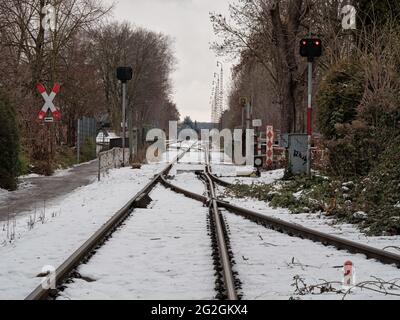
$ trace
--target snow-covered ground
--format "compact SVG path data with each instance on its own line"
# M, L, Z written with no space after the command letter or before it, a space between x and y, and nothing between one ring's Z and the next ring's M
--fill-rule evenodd
M186 173L176 174L171 182L173 184L184 189L198 194L203 195L205 194L205 185L201 180L196 177L195 173L189 172ZM179 169L179 166L175 166L178 167Z
M250 172L254 169L252 167L240 166L236 166L212 165L211 168L214 175L221 178L221 180L234 184L234 183L251 185L252 184L270 184L274 182L283 178L284 174L284 170L277 170L265 172L261 172L261 177L241 177L236 175L241 172Z
M8 194L10 192L6 190L0 188L0 197Z
M70 284L60 298L67 299L209 299L215 298L211 243L207 228L207 218L208 208L199 203L159 186L150 194L154 200L148 209L135 210L133 214L126 222L92 258L88 264L80 266L79 271L83 277ZM24 218L13 219L0 225L0 299L23 299L42 281L37 276L45 265L58 266L89 238L117 211L122 207L160 171L182 151L175 149L164 154L162 162L143 166L141 170L123 169L110 171L102 180L80 188L65 196L25 214ZM346 260L353 260L357 271L357 281L371 280L373 276L386 280L399 278L399 269L368 260L362 255L354 255L328 247L275 232L229 213L224 213L229 226L232 248L237 263L235 267L243 284L244 299L287 299L294 296L293 277L300 275L308 285L320 283L319 279L341 282L341 267ZM367 238L352 225L333 225L331 220L322 215L309 214L291 215L287 209L272 209L266 203L250 199L238 199L226 198L230 202L272 216L345 238L380 248L388 246L400 246L400 237L383 237ZM198 194L204 194L206 185L195 176L195 170L205 170L205 155L203 150L196 150L186 155L171 171L172 183ZM264 173L261 178L237 178L228 173L244 168L230 164L218 165L217 155L212 153L213 172L229 182L252 183L271 183L283 177L283 170ZM366 291L358 291L349 298L364 299L390 299L388 297ZM303 296L298 298L341 299L339 295L327 294L323 296ZM8 196L8 192L0 190L0 199ZM191 146L194 142L183 142L181 146ZM220 196L225 189L218 186ZM68 170L58 174L68 176Z
M294 277L299 276L303 279L307 285L315 285L325 282L342 282L342 265L350 259L354 264L356 269L356 282L375 281L374 277L389 281L399 278L399 270L396 266L385 265L372 260L368 260L362 255L354 255L344 251L339 251L332 247L326 247L308 240L304 240L276 232L229 213L223 213L229 226L232 251L235 257L236 264L233 269L238 271L242 286L244 299L253 300L261 300L266 299L271 300L295 298L306 299L342 299L343 295L328 293L321 295L314 295L298 296L294 295L295 287L293 287ZM400 297L386 295L366 290L354 289L352 294L346 299L400 299ZM400 290L392 290L396 294L400 294ZM340 284L335 287L340 290Z
M129 168L110 171L109 175L104 177L102 181L78 189L44 210L38 207L36 211L29 212L28 217L2 224L0 231L0 299L22 299L42 281L37 276L45 265L50 265L57 267L77 249L117 211L122 207L139 191L150 181L153 176L164 168L166 164L145 166L140 170L133 170ZM15 233L14 240L10 242L10 236ZM34 223L29 224L29 216Z
M102 248L98 250L88 263L79 267L78 272L87 280L75 279L62 294L60 299L174 299L212 299L216 296L211 244L207 229L207 221L208 209L198 202L186 198L160 186L154 190L150 196L155 200L147 210L135 210L133 214Z
M391 246L395 246L400 247L400 236L388 237L368 237L360 231L359 231L355 225L347 224L338 224L330 218L322 213L318 214L310 214L306 213L302 214L291 214L288 209L279 208L275 209L265 202L248 198L243 199L227 197L223 197L223 200L227 201L235 205L239 206L264 214L268 216L277 218L294 223L316 230L343 238L358 242L381 249ZM219 186L217 187L220 197L224 194L225 188ZM399 251L388 248L388 250L399 255Z
M344 251L340 252L333 248L325 248L309 241L296 238L290 238L227 213L227 218L232 234L233 245L237 251L238 270L244 283L245 298L254 299L286 299L293 296L294 289L289 286L294 282L293 277L298 275L304 278L306 283L310 285L321 283L320 279L340 282L342 269L337 267L343 265L345 261L350 260L355 263L357 270L357 282L372 280L376 277L388 281L399 278L400 273L398 268L367 260L362 255L354 256ZM293 215L286 209L273 209L267 203L250 198L240 199L224 197L223 200L242 207L273 217L288 221L343 238L366 244L381 249L392 246L400 247L400 236L394 237L367 237L353 225L347 224L337 224L331 219L322 214L303 214ZM282 178L283 174L282 170L263 173L262 178L223 178L226 182L247 184L258 183L271 183ZM356 294L346 298L353 299L389 299L384 295L355 289ZM341 299L342 296L329 294L324 296L307 296L299 298L306 299ZM225 188L218 186L219 195L223 195ZM218 172L220 166L213 166L214 172ZM276 288L277 292L265 288L269 286ZM397 250L388 248L387 250L400 254ZM275 276L271 277L271 273L268 269L274 271ZM290 263L294 257L295 264ZM329 267L330 263L337 268ZM330 252L325 257L324 252ZM399 300L400 297L391 297Z
M188 153L180 160L178 164L175 164L170 172L172 179L171 183L182 188L201 195L205 194L205 186L203 182L196 177L195 171L205 171L205 154L204 150L196 149Z
M216 151L210 151L210 161L212 173L216 176L229 183L254 184L259 184L272 183L278 180L283 178L284 174L284 170L278 170L266 172L262 172L261 177L248 177L244 176L255 172L254 166L240 166L236 165L232 162L228 156Z

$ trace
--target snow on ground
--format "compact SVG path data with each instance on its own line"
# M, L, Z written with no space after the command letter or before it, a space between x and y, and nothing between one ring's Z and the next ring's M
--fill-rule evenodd
M196 143L193 141L185 141L181 143L173 144L169 145L168 151L162 154L161 157L160 161L151 161L151 164L164 164L172 162L176 157L189 147L193 146ZM192 155L185 154L184 158L186 159L190 159L190 157L198 158L197 157L198 153L193 151L191 151ZM190 162L188 161L186 160L186 162Z
M304 226L313 229L347 239L358 242L381 249L391 246L395 246L400 247L400 236L390 237L368 237L359 231L355 225L345 224L337 224L334 220L327 217L322 213L318 214L291 214L288 209L275 209L270 207L267 203L253 199L242 199L226 197L222 199L235 205L264 214L268 216L277 218ZM223 193L224 188L218 186L219 194ZM389 248L393 253L399 254L399 252Z
M237 177L237 173L240 171L251 171L253 167L237 166L229 166L213 165L212 170L213 174L225 181L229 183L248 184L248 185L255 184L271 184L278 180L282 179L284 175L284 170L278 170L263 172L261 173L261 177Z
M19 179L29 179L41 177L42 176L38 174L34 174L34 173L32 174L24 175L19 177Z
M77 164L69 168L65 169L57 169L52 176L53 177L61 177L68 176L71 172L72 169L75 168L92 163L92 162L99 161L96 159L83 163ZM19 177L19 179L23 181L28 179L32 179L44 177L45 176L33 173L32 174L24 175Z
M186 190L202 195L206 194L205 193L205 184L199 179L197 177L194 172L185 172L180 174L176 174L170 182L174 185ZM203 169L204 171L204 167L203 165ZM180 166L175 166L178 167Z
M261 300L265 299L278 300L286 300L291 297L305 299L342 299L343 295L339 295L330 293L322 295L294 296L295 287L292 287L294 276L301 276L307 285L314 285L322 283L321 279L331 282L342 282L342 265L349 259L355 264L357 283L373 280L372 276L388 281L399 278L399 270L395 266L385 265L373 260L368 260L362 255L354 255L344 251L339 251L332 247L326 247L308 240L304 240L276 232L229 213L224 212L224 216L229 226L231 245L236 263L234 269L239 273L245 300ZM347 299L400 299L400 297L387 296L370 291L356 289ZM400 290L392 291L400 295ZM340 284L337 289L342 289Z
M8 196L10 192L6 190L0 188L0 203L4 200L2 199L6 199Z
M322 213L318 214L311 214L307 213L294 215L290 213L288 209L281 208L273 209L268 203L254 199L248 198L242 199L227 197L223 197L224 200L236 205L265 214L265 215L291 222L326 233L332 234L337 236L358 242L381 249L391 246L395 246L400 247L400 236L390 237L368 237L358 230L357 226L349 224L338 224L332 219L326 216ZM260 183L271 184L283 178L284 170L274 170L276 171L263 172L261 178L241 178L235 179L223 178L223 180L232 183L245 183L243 184ZM224 194L225 188L217 186L218 192L221 197ZM389 250L399 255L399 251L389 248Z
M32 291L41 281L36 277L45 265L58 266L78 248L93 234L116 212L122 207L139 191L150 181L153 176L164 168L166 164L160 165L145 166L140 170L133 170L129 168L113 170L101 181L78 189L46 208L44 216L42 207L37 209L36 216L34 211L27 213L32 219L35 215L35 222L30 231L27 217L19 219L14 222L1 224L0 233L0 254L1 258L0 271L0 299L22 299ZM7 235L15 233L15 240L10 243ZM43 224L40 219L44 220Z
M204 151L196 149L194 149L184 155L182 159L178 162L183 163L191 164L196 163L194 164L201 163L205 163L205 155Z
M220 165L226 165L228 166L233 165L233 161L232 160L228 155L221 152L215 151L210 151L210 163L211 165L215 164Z
M279 208L277 209L272 208L268 203L254 199L248 198L242 199L227 197L223 197L224 200L236 205L255 211L262 213L266 215L302 225L306 227L326 233L332 234L340 237L359 242L381 249L391 246L395 246L400 247L400 236L392 237L368 237L359 231L356 226L348 224L338 224L332 219L326 216L322 213L318 214L310 214L306 213L302 214L291 214L288 209ZM223 180L233 183L260 183L271 184L277 180L282 179L284 172L283 170L274 170L276 171L264 172L261 178L254 178L231 179L224 178ZM225 191L224 187L217 186L218 193L221 197ZM394 253L399 254L399 252L389 248L388 250L392 250Z
M213 174L219 177L230 178L234 178L236 177L238 172L241 171L245 171L254 172L253 167L231 165L233 164L228 165L212 164L211 167Z
M205 186L203 182L199 180L196 176L195 171L205 171L205 155L204 151L200 150L195 150L190 152L189 152L180 160L179 164L175 164L171 170L169 175L173 177L173 179L171 182L175 185L192 192L200 194L204 194Z
M211 254L211 242L207 230L207 209L200 203L174 193L160 186L152 192L151 197L155 200L149 209L135 210L132 216L126 221L124 226L94 255L88 263L79 267L78 271L85 278L96 280L91 283L81 279L75 279L62 294L61 299L164 299L213 299L216 295L214 288L215 279Z

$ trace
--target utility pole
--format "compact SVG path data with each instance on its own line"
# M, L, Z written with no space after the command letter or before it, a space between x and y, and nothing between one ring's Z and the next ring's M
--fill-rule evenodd
M133 162L132 156L134 152L133 149L134 136L133 133L133 112L132 108L128 108L128 128L129 146L129 161L132 162Z
M79 118L78 120L77 127L78 125L77 132L77 163L80 164L80 151L81 153L80 148L81 150L80 145L81 138L80 140L81 132L81 122Z
M249 130L251 129L251 103L249 99L248 98L246 105L246 129Z
M122 83L122 128L123 126L122 133L122 140L123 162L123 168L125 165L125 161L126 161L125 157L126 137L126 107L127 81L131 80L133 76L133 69L130 67L118 67L117 70L117 77Z
M224 72L223 65L222 63L218 61L217 64L217 69L220 65L220 73L218 91L218 115L219 121L221 121L224 110Z

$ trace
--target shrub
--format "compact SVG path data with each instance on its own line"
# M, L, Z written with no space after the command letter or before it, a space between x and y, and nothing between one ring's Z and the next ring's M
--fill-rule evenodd
M81 162L87 162L92 160L96 158L96 145L93 139L86 139L82 147L81 152Z
M362 69L356 63L352 62L343 61L330 69L321 83L317 97L317 102L319 110L319 116L318 120L320 130L326 139L332 139L341 137L337 129L337 125L344 124L349 124L356 118L357 112L357 107L359 106L364 90L364 77Z
M27 155L24 151L21 150L19 153L19 162L18 175L25 175L29 173L29 159Z
M14 106L4 93L0 92L0 187L9 190L15 190L17 187L17 179L19 168L19 137Z
M379 137L375 128L371 128L361 121L355 121L351 124L347 125L338 125L337 129L343 137L339 139L326 141L326 144L329 150L329 170L332 175L344 178L344 180L359 176L363 176L368 175L383 147L379 140Z

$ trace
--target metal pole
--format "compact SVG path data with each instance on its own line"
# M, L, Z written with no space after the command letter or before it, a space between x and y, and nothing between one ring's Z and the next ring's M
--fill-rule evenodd
M246 107L246 129L249 130L251 129L251 107L250 102L247 102Z
M133 112L131 107L129 108L128 109L128 128L129 146L129 161L130 163L133 162L133 144L134 140L133 131Z
M307 167L307 173L310 178L311 178L312 174L312 124L312 102L313 70L313 62L309 60L308 65L308 111L307 124L308 122L307 129L308 138Z
M244 124L245 120L244 122L245 118L245 107L242 107L242 129L245 130L245 126Z
M80 130L80 119L78 119L77 137L77 163L80 164L80 133L81 135Z
M126 129L126 82L123 82L122 85L123 102L122 111L122 128L123 126L122 135L122 144L123 158L122 156L123 162L122 167L126 166L125 165L125 147Z
M98 179L99 183L101 179L101 158L102 156L101 151L98 156Z

